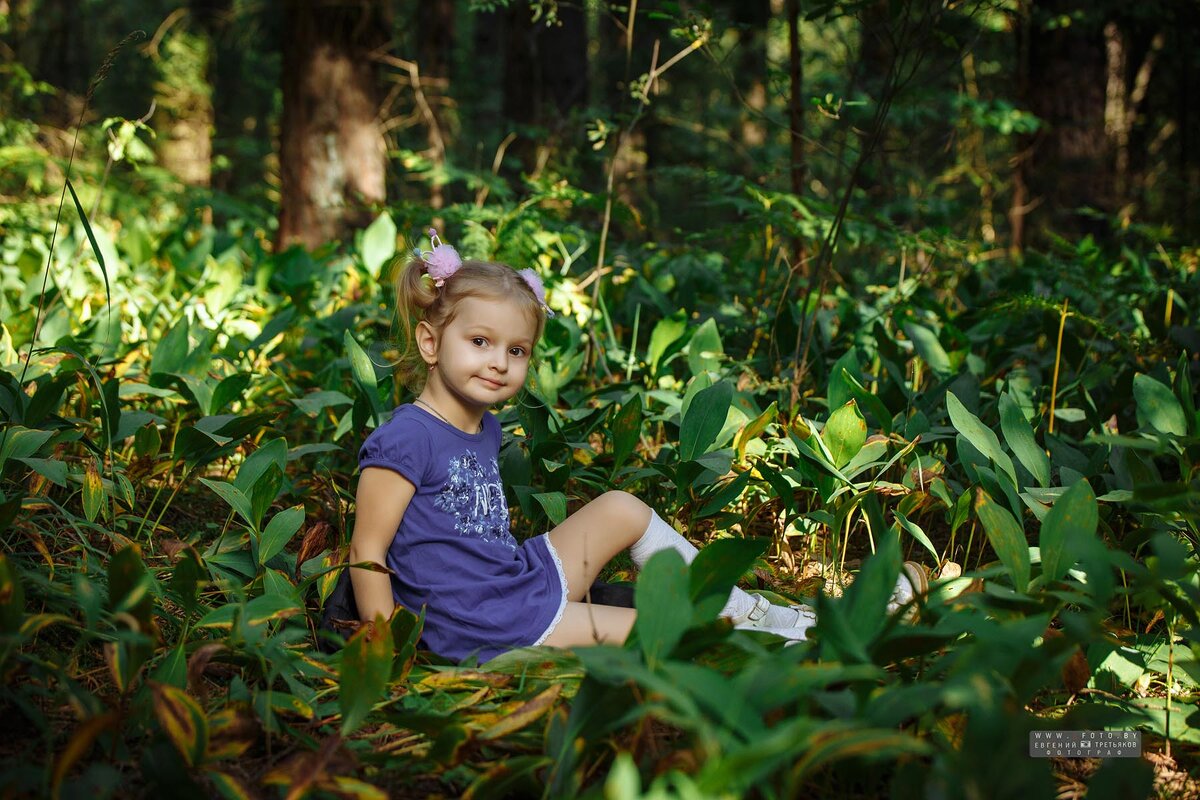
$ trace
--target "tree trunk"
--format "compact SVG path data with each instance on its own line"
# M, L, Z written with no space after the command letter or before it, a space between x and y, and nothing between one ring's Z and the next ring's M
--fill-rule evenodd
M380 100L377 68L369 53L387 44L389 27L384 0L319 4L298 0L288 0L285 6L282 88L283 104L280 147L281 196L277 244L280 248L297 243L312 248L334 239L344 238L353 228L368 224L374 213L372 206L385 200L385 143L377 120Z
M1032 204L1039 203L1036 212L1042 226L1064 235L1101 234L1107 231L1106 222L1078 212L1086 206L1106 214L1113 210L1113 182L1111 153L1105 127L1106 89L1106 57L1103 24L1082 0L1035 0L1032 5L1027 106L1044 123L1032 142L1027 172ZM1069 15L1078 17L1068 26L1050 24Z
M155 112L153 126L158 133L158 157L162 166L189 186L206 187L211 186L213 115L211 72L215 15L221 10L211 0L193 0L188 5L173 12L162 25L166 31L162 39L150 48L150 54L159 71L155 86Z

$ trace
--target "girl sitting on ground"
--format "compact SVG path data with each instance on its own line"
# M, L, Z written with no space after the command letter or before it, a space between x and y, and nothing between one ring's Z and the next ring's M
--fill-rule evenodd
M548 314L542 283L531 269L518 271L499 263L463 260L431 230L432 250L418 254L401 269L396 284L399 317L407 339L398 370L418 395L368 436L358 455L361 472L356 498L357 514L350 547L350 563L372 562L385 566L391 573L352 568L351 581L361 620L389 617L397 604L415 611L426 609L422 643L437 654L459 660L476 653L482 661L513 648L531 645L573 646L623 641L634 624L635 609L585 603L585 594L609 559L627 548L639 568L660 549L674 549L690 564L698 550L640 499L624 491L610 491L591 501L547 533L518 544L510 531L508 510L498 468L501 429L490 409L512 399L524 386L532 354ZM721 614L738 627L767 631L792 640L803 639L816 620L811 607L771 605L764 597L734 588ZM907 561L895 588L889 610L905 605L927 588L921 567Z

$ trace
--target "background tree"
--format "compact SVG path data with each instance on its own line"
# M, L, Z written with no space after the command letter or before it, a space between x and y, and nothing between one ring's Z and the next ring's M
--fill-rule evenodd
M282 64L282 112L280 122L280 202L277 241L282 247L297 242L312 248L346 235L354 226L364 224L373 214L373 206L385 200L385 146L378 119L381 98L378 66L370 54L387 45L391 18L388 4L381 0L312 3L290 0L285 5Z

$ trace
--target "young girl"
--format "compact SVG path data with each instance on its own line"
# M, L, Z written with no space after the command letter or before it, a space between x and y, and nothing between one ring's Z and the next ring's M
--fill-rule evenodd
M550 532L518 544L510 532L508 511L497 463L502 431L489 409L514 397L525 383L530 357L548 315L542 284L531 269L518 272L502 264L462 260L430 230L433 250L416 254L396 278L399 315L407 338L398 371L420 394L369 435L359 454L361 473L356 499L357 515L350 547L350 563L373 562L386 566L392 574L352 568L351 579L361 620L390 616L396 604L426 612L423 643L434 652L458 661L475 652L482 661L514 647L543 644L563 647L623 641L634 623L636 610L585 603L583 597L605 563L626 548L639 568L657 551L672 547L690 564L697 550L637 497L613 490L588 503ZM816 617L806 606L781 607L735 587L723 612L737 626L766 630L791 639L803 639ZM891 602L894 610L926 588L923 570L907 562Z

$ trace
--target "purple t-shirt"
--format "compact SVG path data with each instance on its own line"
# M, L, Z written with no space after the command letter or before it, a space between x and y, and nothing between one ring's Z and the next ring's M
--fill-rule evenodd
M484 413L482 431L470 435L412 404L398 406L390 420L371 433L359 451L359 467L391 468L417 487L387 554L387 566L396 573L391 586L396 603L414 611L427 608L422 643L432 651L458 661L475 652L482 661L514 647L541 643L560 618L566 602L566 581L556 555L544 535L518 544L510 532L509 515L497 464L502 430L492 413Z

